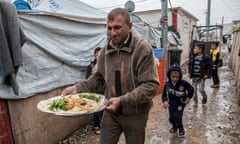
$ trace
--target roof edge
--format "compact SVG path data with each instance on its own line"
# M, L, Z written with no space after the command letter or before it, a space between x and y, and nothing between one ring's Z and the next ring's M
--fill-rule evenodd
M168 8L168 11L175 10L179 10L183 12L184 13L197 21L199 21L199 19L183 8L181 7L175 7L171 8ZM150 12L151 11L161 11L161 9L154 9L150 10L146 10L133 12L134 13Z

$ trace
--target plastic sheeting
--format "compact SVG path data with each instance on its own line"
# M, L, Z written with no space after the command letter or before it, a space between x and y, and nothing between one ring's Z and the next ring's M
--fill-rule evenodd
M85 78L84 66L88 65L93 56L93 49L98 46L103 46L106 40L105 28L105 24L88 23L82 22L80 17L79 19L75 18L73 19L47 13L41 12L20 12L19 15L22 27L29 41L23 45L22 49L23 57L23 65L19 69L17 76L17 81L19 85L19 96L13 95L12 88L5 85L0 85L0 94L1 98L14 99L25 98L35 94L45 92L60 87L74 83Z
M17 81L19 85L19 95L17 96L13 93L12 88L5 85L0 85L0 98L9 99L18 99L30 97L36 94L45 92L64 86L72 84L84 79L86 74L84 67L85 68L93 58L93 51L96 47L104 45L107 41L106 28L106 13L97 10L77 0L45 0L36 7L34 11L20 11L19 14L20 21L24 32L29 40L22 46L23 60L23 64L19 69L17 76ZM153 45L160 43L160 36L158 31L141 23L134 23L133 32L140 37L141 37Z

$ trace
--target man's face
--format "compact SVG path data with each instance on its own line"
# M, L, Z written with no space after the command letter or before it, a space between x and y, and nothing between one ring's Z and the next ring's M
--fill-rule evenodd
M176 71L172 71L170 74L170 78L172 82L176 84L180 79L180 73Z
M107 23L107 28L108 34L114 45L121 45L126 39L130 31L131 31L132 23L126 23L126 22L123 16L121 15L119 15L115 17L114 20L108 20Z

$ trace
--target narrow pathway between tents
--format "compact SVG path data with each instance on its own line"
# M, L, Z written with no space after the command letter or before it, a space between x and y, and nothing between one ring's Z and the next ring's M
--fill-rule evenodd
M170 126L168 122L168 114L167 110L163 109L161 101L161 95L156 96L154 99L154 105L149 116L149 120L147 125L146 134L146 139L145 144L235 144L239 143L240 139L240 96L236 94L235 79L231 71L228 67L228 57L226 52L225 55L224 66L220 68L220 75L221 85L219 89L215 89L209 88L213 81L209 80L206 81L206 91L208 95L208 102L206 105L198 104L198 108L193 106L193 101L185 108L184 117L184 125L186 132L185 138L179 138L177 135L169 133ZM91 129L91 125L87 125L85 128L81 128L77 131L64 140L58 143L63 144L98 144L99 136L94 134L94 133ZM119 144L125 144L123 135L120 139ZM199 94L199 95L201 99L201 95Z

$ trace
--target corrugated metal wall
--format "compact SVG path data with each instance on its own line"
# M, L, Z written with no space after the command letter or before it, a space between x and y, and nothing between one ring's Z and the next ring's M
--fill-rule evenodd
M237 89L239 96L240 94L240 22L238 25L233 27L233 39L232 48L231 52L230 57L229 65L233 72L235 76L236 80Z

